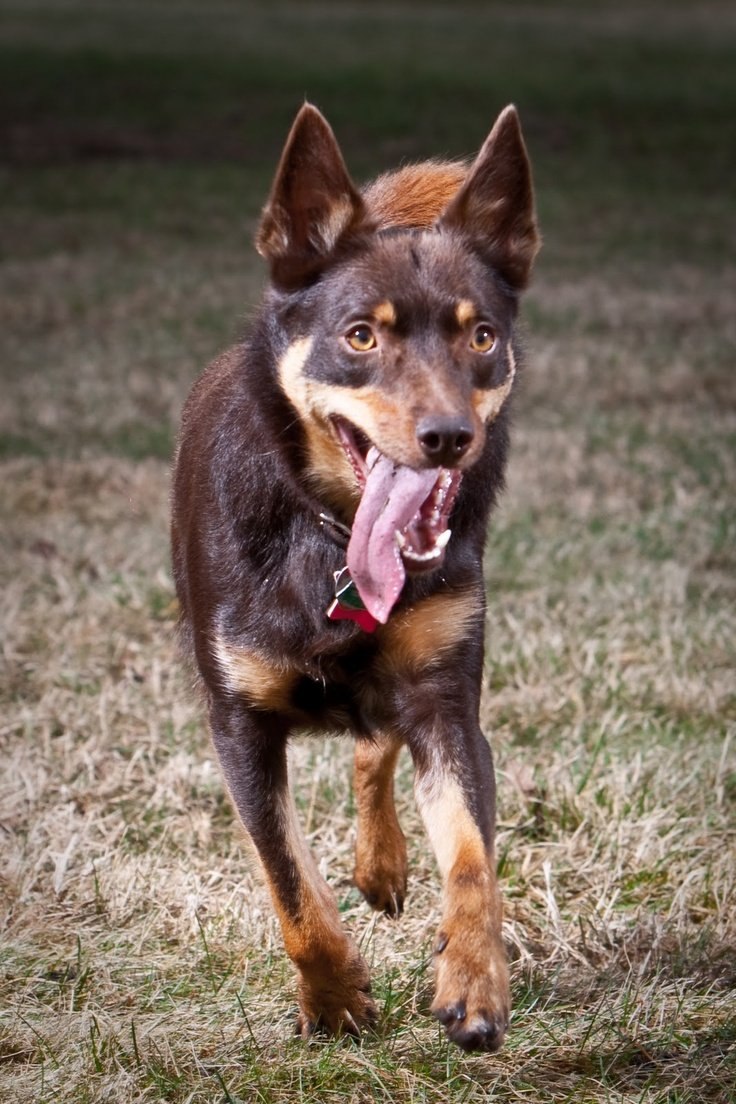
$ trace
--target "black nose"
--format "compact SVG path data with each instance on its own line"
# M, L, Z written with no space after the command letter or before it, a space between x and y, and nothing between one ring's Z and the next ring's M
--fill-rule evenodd
M417 438L425 455L434 465L448 467L458 462L468 450L474 438L473 429L463 417L438 415L424 417L417 426Z

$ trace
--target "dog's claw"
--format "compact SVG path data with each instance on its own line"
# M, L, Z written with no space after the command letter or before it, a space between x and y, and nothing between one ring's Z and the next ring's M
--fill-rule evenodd
M404 894L392 892L388 897L373 891L362 894L366 901L373 910L382 912L390 918L398 918L403 913L404 903Z
M444 1025L448 1039L466 1051L494 1052L500 1048L504 1039L507 1023L504 1017L491 1015L483 1009L468 1019L464 1002L459 1002L454 1005L434 1010L434 1016Z
M334 1026L326 1023L321 1019L315 1020L300 1013L296 1018L294 1034L306 1042L315 1035L336 1036L344 1036L359 1040L362 1035L361 1027L347 1008L343 1008L335 1018ZM376 1022L377 1014L374 1007L370 1006L364 1012L363 1029L370 1027Z
M294 1035L306 1041L317 1032L317 1023L304 1016L300 1013L297 1017L294 1026Z
M300 1007L295 1026L296 1034L306 1041L314 1035L337 1036L346 1036L359 1039L363 1030L377 1021L377 1010L371 995L371 985L367 967L356 951L350 952L352 957L341 968L351 973L351 981L347 982L339 972L330 976L323 967L308 976L302 975L300 987L299 1002Z

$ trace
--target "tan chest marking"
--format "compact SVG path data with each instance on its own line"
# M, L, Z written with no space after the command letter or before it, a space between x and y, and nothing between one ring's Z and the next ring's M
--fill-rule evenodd
M468 589L454 594L438 594L424 600L415 607L396 613L380 631L381 647L381 663L392 673L420 670L442 657L465 639L473 623L482 615L483 607L482 597L479 591Z
M256 708L281 712L289 708L291 692L297 677L293 670L279 665L255 651L234 647L217 635L214 645L214 655L228 691L233 694L243 696Z

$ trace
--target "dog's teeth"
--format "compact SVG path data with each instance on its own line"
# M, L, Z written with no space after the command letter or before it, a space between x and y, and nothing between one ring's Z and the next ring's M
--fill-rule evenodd
M417 563L426 563L439 558L448 544L452 534L451 529L446 529L437 537L432 548L422 553L415 550L411 545L409 540L405 534L398 530L395 531L395 538L400 551L405 558Z
M401 551L405 558L417 563L423 563L431 561L439 557L442 550L436 547L426 552L422 553L417 552L410 548L404 547Z

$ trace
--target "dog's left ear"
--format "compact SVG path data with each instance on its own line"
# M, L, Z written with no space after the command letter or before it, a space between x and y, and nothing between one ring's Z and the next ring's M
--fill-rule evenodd
M532 265L541 243L536 221L531 170L516 109L509 105L499 116L459 191L440 217L439 226L460 230L481 250L512 287L522 290L529 281Z
M256 237L256 249L270 264L274 282L291 288L309 280L320 270L343 235L362 221L365 213L363 201L349 175L336 139L327 121L315 107L305 102L297 115L286 143Z

